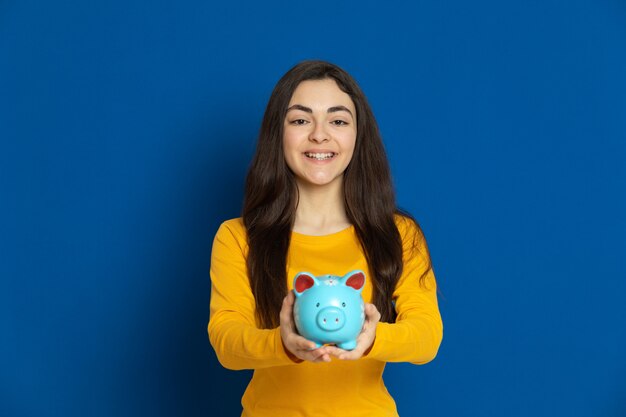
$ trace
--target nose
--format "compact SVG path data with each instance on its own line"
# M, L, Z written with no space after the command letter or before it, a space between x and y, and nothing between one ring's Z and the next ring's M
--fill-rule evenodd
M329 139L328 135L325 128L324 123L316 123L315 122L314 127L309 136L309 140L316 143L322 143L328 141Z
M335 331L341 329L345 324L345 316L344 312L340 309L335 307L326 307L319 311L317 318L317 323L320 328L326 331Z

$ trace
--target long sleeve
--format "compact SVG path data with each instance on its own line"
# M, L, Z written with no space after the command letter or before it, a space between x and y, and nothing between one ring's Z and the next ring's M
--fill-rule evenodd
M437 353L443 336L443 326L438 307L436 292L436 283L424 237L414 223L405 218L401 218L396 221L403 240L404 255L404 266L402 275L393 294L397 314L396 323L379 323L376 330L376 337L373 347L366 357L388 362L410 362L416 364L423 364L433 360ZM420 285L419 278L426 272L424 286Z
M246 266L247 244L244 227L239 218L222 223L213 242L210 272L211 284L210 317L208 327L209 338L219 361L226 368L235 370L244 369L257 369L275 366L295 364L285 353L280 334L280 329L258 329L255 323L255 301L249 283Z
M248 250L246 232L241 219L228 220L219 229L214 240L211 265L212 290L209 326L209 338L221 364L230 369L254 369L254 375L242 399L244 415L257 416L293 415L322 416L332 415L351 416L397 416L396 407L382 380L386 361L405 361L424 364L435 356L441 337L441 320L438 312L434 276L428 271L428 288L423 288L418 284L421 273L428 270L426 245L416 226L398 216L397 222L404 244L404 270L394 293L398 318L395 324L379 324L375 342L367 357L354 361L333 360L327 363L313 363L305 361L296 365L286 354L280 336L279 329L263 330L256 327L254 298L251 291L246 266ZM300 271L307 271L315 275L333 274L342 276L349 271L360 269L369 274L369 268L354 227L327 236L310 236L292 232L291 240L286 264L289 281ZM362 292L363 299L371 303L373 285L368 280Z

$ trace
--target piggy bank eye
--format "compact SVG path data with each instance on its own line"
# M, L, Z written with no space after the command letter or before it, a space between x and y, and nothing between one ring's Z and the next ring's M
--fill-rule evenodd
M316 307L319 307L320 305L319 301L316 305Z
M346 303L344 302L342 302L342 307L346 307Z

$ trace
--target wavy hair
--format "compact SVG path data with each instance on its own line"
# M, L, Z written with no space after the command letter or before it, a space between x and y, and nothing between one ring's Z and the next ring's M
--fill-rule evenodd
M258 325L263 328L273 328L279 326L279 314L283 299L288 292L286 262L298 199L298 192L295 179L284 158L283 141L283 128L288 106L294 91L302 81L333 79L341 90L350 96L356 108L357 134L353 156L344 173L343 191L347 217L353 225L364 252L370 270L373 287L373 302L381 314L381 321L394 322L396 315L392 295L403 269L403 254L402 239L393 218L398 213L415 222L411 216L397 209L389 165L376 121L364 94L353 78L339 66L323 61L304 61L291 68L277 83L271 95L264 114L254 155L246 179L243 213L243 221L247 231L248 245L247 267L251 287L255 300ZM420 283L424 282L426 271L420 278Z

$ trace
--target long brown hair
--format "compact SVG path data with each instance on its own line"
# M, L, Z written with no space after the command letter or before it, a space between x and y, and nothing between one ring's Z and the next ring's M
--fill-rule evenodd
M294 91L301 82L307 80L333 79L341 90L350 96L356 108L357 134L353 156L344 173L343 185L346 214L353 225L366 257L373 285L373 302L381 314L381 321L394 322L396 314L391 297L403 269L403 253L402 240L394 220L394 214L401 214L413 221L411 216L397 209L389 165L376 121L364 94L351 76L336 65L322 61L304 61L291 68L277 83L269 99L260 129L256 150L247 175L243 212L243 219L247 232L249 250L247 258L247 269L255 301L258 324L264 328L273 328L279 325L279 314L283 299L287 292L286 261L298 198L295 177L285 162L283 147L283 125L289 102ZM425 272L419 280L423 283Z

